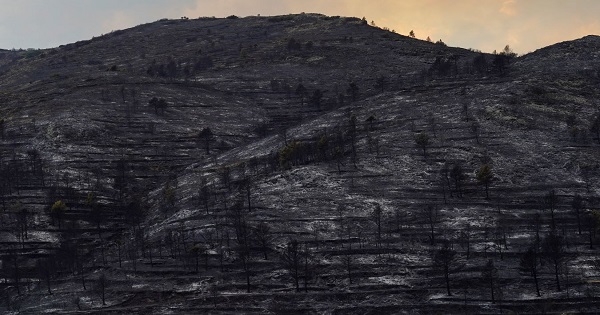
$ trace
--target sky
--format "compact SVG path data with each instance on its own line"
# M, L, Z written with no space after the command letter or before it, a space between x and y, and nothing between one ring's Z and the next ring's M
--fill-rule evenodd
M49 48L102 35L114 30L123 29L164 18L197 17L206 16L225 17L231 15L245 16L258 15L264 16L306 12L330 15L365 17L380 27L386 27L404 35L413 30L417 38L424 39L428 37L435 41L440 39L448 45L481 50L487 52L500 51L508 44L516 53L523 54L562 41L575 39L591 34L600 35L600 0L0 0L0 48L6 49L19 48Z

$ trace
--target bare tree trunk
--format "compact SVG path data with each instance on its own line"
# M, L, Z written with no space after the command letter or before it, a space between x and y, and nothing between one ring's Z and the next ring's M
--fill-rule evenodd
M533 274L535 284L536 288L537 296L539 297L541 296L539 286L537 274L537 271L534 271Z
M449 278L449 267L447 266L445 266L444 269L447 292L447 295L450 296L452 295L450 291Z
M555 271L555 278L557 286L557 291L561 291L559 276L559 267L557 263L556 262L554 267Z

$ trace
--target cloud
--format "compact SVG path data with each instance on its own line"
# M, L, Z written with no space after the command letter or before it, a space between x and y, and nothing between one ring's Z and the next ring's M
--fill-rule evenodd
M517 15L516 2L515 0L507 0L503 2L501 8L500 7L500 12L508 16L513 16Z
M599 34L600 26L600 22L596 21L592 21L579 25L576 29L576 33L581 34Z
M135 26L135 22L133 17L123 11L116 11L111 14L110 18L104 21L102 25L105 30L110 30L110 31L122 29L130 27Z

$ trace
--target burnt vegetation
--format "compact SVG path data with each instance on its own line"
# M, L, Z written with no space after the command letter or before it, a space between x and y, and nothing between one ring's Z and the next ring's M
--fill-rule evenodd
M240 17L162 20L52 49L36 51L0 51L0 311L36 313L51 309L60 312L151 312L168 308L180 313L304 313L308 312L381 313L583 312L598 312L598 230L600 226L598 148L600 130L598 96L600 38L592 36L554 45L519 58L508 45L499 53L489 54L416 39L415 34L401 35L363 19L302 14L270 17Z

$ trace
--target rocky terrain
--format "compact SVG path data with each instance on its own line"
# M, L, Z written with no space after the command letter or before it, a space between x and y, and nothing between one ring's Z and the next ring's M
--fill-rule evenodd
M371 26L361 19L301 14L269 17L162 20L48 50L0 51L0 311L13 314L68 313L228 314L233 313L323 313L330 314L435 313L595 313L600 310L597 232L600 226L598 170L599 132L600 37L594 36L557 44L517 58L508 48L495 55L420 40Z

